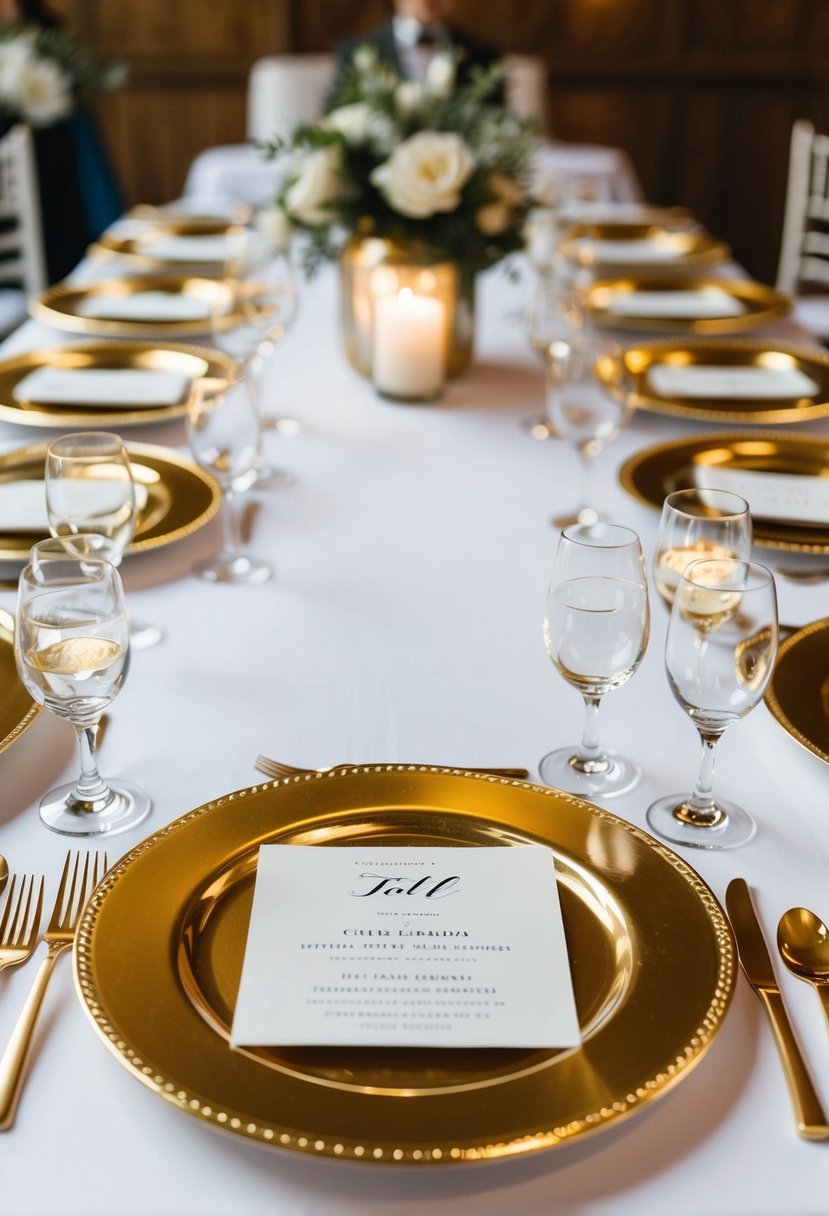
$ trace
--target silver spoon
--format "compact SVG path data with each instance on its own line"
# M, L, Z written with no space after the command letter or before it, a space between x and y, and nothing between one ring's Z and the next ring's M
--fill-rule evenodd
M829 1022L829 929L817 915L802 906L785 911L779 922L777 934L778 949L785 964L792 973L815 986L826 1016Z

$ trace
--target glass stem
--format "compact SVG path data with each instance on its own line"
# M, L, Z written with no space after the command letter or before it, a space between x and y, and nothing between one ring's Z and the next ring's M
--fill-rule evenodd
M726 816L716 805L713 795L714 765L715 754L714 749L721 735L701 732L700 736L702 747L698 776L694 790L689 799L678 808L675 814L684 822L702 827L713 827L723 822Z
M222 557L226 559L235 557L238 552L238 545L235 532L235 495L231 486L223 487L222 500L222 505L220 513L222 519L223 533L223 546Z
M81 774L75 785L71 798L77 809L92 813L102 811L112 799L112 792L100 776L97 765L95 751L98 723L82 726L73 724L79 742Z
M584 695L585 712L582 738L576 753L570 760L570 765L579 772L592 774L608 772L610 761L601 753L598 734L598 717L600 702L600 697Z
M258 430L256 454L254 463L254 467L261 468L264 462L263 445L264 441L263 436L265 419L261 396L259 374L261 370L262 362L257 353L245 359L245 369L255 410L259 424Z
M579 521L588 524L596 522L598 514L594 506L594 459L582 448L578 448L582 472L582 499L579 509Z

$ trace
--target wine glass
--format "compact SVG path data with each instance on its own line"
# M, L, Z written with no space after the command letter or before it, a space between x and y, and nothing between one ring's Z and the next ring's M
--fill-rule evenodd
M561 675L582 694L586 710L581 744L557 749L544 756L538 768L543 783L587 797L620 795L633 788L642 774L637 764L599 745L597 724L601 696L622 686L636 671L644 655L649 635L649 612L646 569L639 537L634 531L618 525L601 523L573 526L561 532L548 593L544 635L547 652Z
M294 419L271 419L265 412L261 385L263 368L295 319L298 306L298 290L289 250L275 247L261 233L253 235L234 264L236 303L241 322L230 330L223 327L220 314L215 317L216 329L214 336L218 345L244 366L259 414L261 430L279 429L294 435L300 428ZM271 488L293 484L293 475L267 466L262 453L261 439L255 467L258 488Z
M123 440L115 433L90 431L65 435L48 446L44 475L47 514L51 534L56 537L94 534L102 539L96 551L117 567L134 535L140 511L146 499L144 486L136 486L128 453ZM130 639L133 649L148 649L162 640L162 631L157 625L131 620Z
M262 583L271 578L274 570L267 563L239 551L234 529L233 496L237 490L251 486L261 435L260 421L249 381L246 377L230 384L220 393L207 392L203 385L197 385L188 406L187 433L192 452L199 465L214 476L221 489L223 501L221 515L224 526L224 544L219 557L197 567L196 573L207 581L237 583Z
M765 694L773 670L778 644L777 602L773 576L765 566L731 557L695 561L687 566L677 586L666 639L666 669L672 693L699 730L702 748L699 772L693 793L668 795L650 805L646 820L658 835L673 843L711 849L735 847L751 840L756 826L745 809L713 796L714 747L725 729L749 713Z
M654 559L654 580L658 592L670 611L678 583L686 567L693 561L706 559L735 558L750 559L752 543L752 523L748 504L745 499L731 492L715 489L691 488L672 492L664 499Z
M613 440L630 415L633 403L632 383L619 346L588 335L572 342L562 353L547 364L547 413L557 434L575 449L582 467L583 501L579 507L554 517L552 523L560 529L576 522L590 524L602 518L593 504L590 476L595 461L605 445Z
M16 662L21 681L36 702L71 723L79 740L81 773L77 783L64 785L46 794L40 804L40 817L49 829L68 835L86 836L117 833L137 825L148 815L152 804L144 790L129 781L106 783L99 775L94 752L99 718L121 690L128 669L129 633L120 578L113 564L103 558L79 553L84 536L72 537L36 543L19 580L14 646Z
M538 276L530 301L526 319L528 338L533 349L546 365L566 355L572 342L589 331L583 293L575 284L565 281L555 271ZM556 437L556 431L548 416L531 416L522 423L533 439L544 439Z

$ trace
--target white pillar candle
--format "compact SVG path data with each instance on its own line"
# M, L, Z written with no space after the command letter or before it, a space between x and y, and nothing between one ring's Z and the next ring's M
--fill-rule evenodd
M441 301L429 297L416 295L406 287L398 295L378 297L375 303L373 350L373 382L382 395L405 400L426 400L438 396L444 383L446 358L445 343L445 307Z

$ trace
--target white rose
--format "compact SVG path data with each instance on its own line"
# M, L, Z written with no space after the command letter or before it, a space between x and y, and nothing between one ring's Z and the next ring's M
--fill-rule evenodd
M381 190L392 208L407 217L426 218L438 212L450 212L459 205L461 192L475 168L473 155L466 143L456 134L423 131L400 143L389 159L373 171L371 179Z
M71 84L68 78L53 60L44 59L31 61L24 69L20 81L20 109L25 120L35 126L47 126L69 115L73 108Z
M495 202L478 209L475 216L477 227L484 235L493 236L501 234L509 227L511 220L511 212L508 206L500 202Z
M0 42L0 97L20 107L21 84L25 71L33 61L31 42L25 38L17 38L11 41Z
M353 57L353 63L359 72L363 73L369 71L375 66L377 59L377 55L375 50L371 45L365 44L355 50Z
M450 54L438 53L432 59L428 66L425 81L427 91L432 95L443 97L448 95L454 87L456 75L456 67L454 59Z
M292 227L283 209L277 206L271 206L257 211L254 221L254 225L257 231L263 234L271 248L278 250L286 249L289 244L292 234Z
M341 173L341 147L338 143L306 153L299 162L297 174L285 194L285 209L290 216L301 222L312 225L325 225L332 222L333 215L329 205L343 199L345 191Z
M371 132L372 116L371 109L364 103L359 102L339 107L331 111L324 119L322 125L341 134L349 144L361 144L366 142Z
M395 95L396 108L400 114L409 115L417 111L422 105L424 98L424 89L421 81L413 80L406 80L401 83L396 90Z

